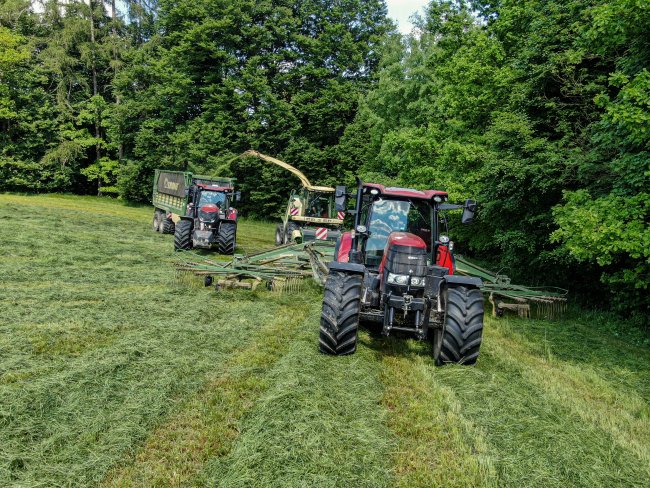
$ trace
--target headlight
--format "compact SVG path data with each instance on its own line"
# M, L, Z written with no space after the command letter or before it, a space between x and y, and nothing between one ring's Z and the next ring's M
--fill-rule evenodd
M424 286L425 284L425 277L411 277L411 285L416 286Z
M390 284L407 285L409 276L407 275L401 275L390 273L388 275L387 282Z
M408 285L409 275L401 275L389 273L387 279L387 284ZM409 283L413 286L425 286L425 277L411 277L411 282Z

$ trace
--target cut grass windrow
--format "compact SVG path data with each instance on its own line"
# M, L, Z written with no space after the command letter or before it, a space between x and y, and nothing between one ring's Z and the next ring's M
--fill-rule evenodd
M127 207L114 200L70 197L0 195L0 246L3 250L0 262L3 289L0 304L0 486L85 486L97 484L115 464L134 452L156 426L205 383L206 375L220 368L235 350L244 346L261 323L271 322L280 312L282 301L272 297L266 301L255 294L239 295L225 293L215 297L207 291L174 286L174 272L166 261L173 248L169 237L150 231L151 207ZM256 239L272 243L273 227L259 223ZM242 244L249 245L246 236L241 237Z
M382 380L385 385L384 402L389 409L388 424L398 439L399 447L394 456L396 486L585 486L645 486L650 473L648 431L647 372L650 363L647 351L598 335L595 325L570 322L545 323L534 321L488 319L481 358L475 368L451 366L436 369L430 357L430 347L425 343L379 339L371 343L382 363ZM540 341L539 334L540 323L557 339Z
M355 356L327 357L317 351L320 294L311 290L299 297L256 291L210 291L193 277L177 276L170 264L172 238L151 232L152 207L129 207L111 199L52 195L0 195L0 311L0 486L159 486L286 487L408 487L463 486L590 487L646 486L650 475L650 355L642 332L630 334L628 325L591 312L558 322L487 317L481 356L476 367L434 367L428 344L411 340L372 338L363 331ZM237 237L242 251L273 245L274 225L242 220Z
M291 347L269 374L273 383L243 420L240 435L229 454L223 458L211 461L196 482L198 486L243 487L375 487L390 486L390 454L394 440L384 425L385 410L381 405L382 390L374 354L366 348L360 348L355 355L336 358L319 353L315 339L320 315L320 304L316 304L307 320L292 339Z
M489 457L481 430L462 414L462 406L449 389L441 386L430 375L429 343L391 339L373 339L369 346L378 351L377 356L380 361L381 379L385 386L382 402L389 411L387 423L398 439L398 445L392 459L396 487L458 487L497 486L493 460ZM472 368L466 368L467 374L472 374Z
M292 299L290 305L281 306L272 319L259 325L260 329L254 333L252 339L224 365L222 372L209 379L200 392L186 401L164 422L152 431L132 462L121 468L113 471L104 482L103 486L182 486L197 473L208 459L221 457L228 453L233 442L238 436L240 419L251 409L257 398L269 387L268 371L286 350L297 328L303 321L312 298L308 295Z

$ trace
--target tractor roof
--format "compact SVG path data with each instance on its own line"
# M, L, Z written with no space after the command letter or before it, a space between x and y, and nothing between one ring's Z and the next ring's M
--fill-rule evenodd
M234 190L234 187L225 187L213 186L205 184L197 184L197 186L205 190L219 192L229 192Z
M380 195L388 197L400 197L414 199L431 200L434 196L439 196L444 198L448 196L447 192L435 190L421 190L393 187L386 187L380 184L368 183L364 183L364 187L373 188L378 189Z

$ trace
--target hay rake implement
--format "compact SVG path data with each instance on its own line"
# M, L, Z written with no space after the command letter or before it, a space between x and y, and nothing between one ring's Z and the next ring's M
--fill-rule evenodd
M289 244L246 255L237 255L230 261L218 261L191 251L177 252L174 258L174 264L178 272L184 275L191 274L203 278L205 286L214 285L217 290L230 288L255 289L260 285L279 293L295 293L300 291L311 277L319 286L324 284L328 274L328 263L333 260L335 244L327 241L313 241L308 243ZM460 275L479 277L484 281L483 291L488 297L493 306L493 315L500 316L509 311L525 318L556 318L565 311L567 290L559 288L539 287L529 287L513 284L507 276L483 268L462 257L456 257L456 273Z
M305 278L312 278L320 285L324 284L327 274L327 263L333 259L334 243L323 241L314 241L309 243L289 244L246 255L236 255L231 261L223 262L208 259L194 252L176 252L174 265L178 271L204 277L204 285L209 286L214 284L217 289L233 288L256 289L261 283L271 290L282 293L299 291L305 282Z
M509 277L483 268L460 256L456 256L456 274L479 277L483 280L483 292L488 295L493 308L493 316L502 316L506 310L516 312L520 317L531 318L531 311L534 318L546 318L551 319L559 317L566 309L568 290L555 287L529 287L513 284Z

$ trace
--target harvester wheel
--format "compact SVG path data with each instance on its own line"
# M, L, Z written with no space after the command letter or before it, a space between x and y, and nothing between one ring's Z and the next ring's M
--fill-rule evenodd
M356 351L359 321L362 275L356 274L348 274L336 271L331 271L326 282L320 324L319 348L322 353L333 355L344 355L351 354Z
M192 229L193 225L192 221L188 220L181 220L175 225L174 242L174 250L188 250L192 248Z
M484 310L484 301L481 290L459 286L447 288L446 297L446 309L444 325L444 331L441 338L434 338L433 350L435 362L438 366L450 363L472 365L476 363L479 353L482 337Z
M152 229L156 232L159 232L161 222L162 214L161 210L157 209L154 210L152 225Z
M284 228L283 224L278 224L276 228L275 239L275 245L278 246L284 244Z
M175 230L175 225L172 219L168 218L164 215L163 214L162 219L160 225L161 233L164 234L174 234Z
M236 224L231 222L225 222L220 224L219 229L217 236L217 240L218 252L221 254L231 255L234 254L236 245Z
M300 230L300 227L297 223L290 221L287 224L285 234L285 239L283 243L288 244L296 242L294 238L293 237L294 231Z

